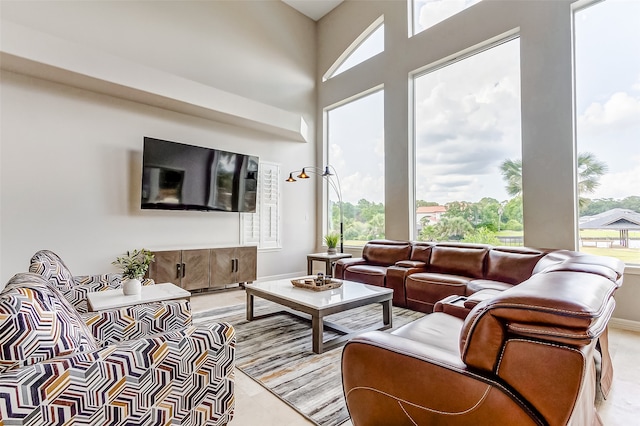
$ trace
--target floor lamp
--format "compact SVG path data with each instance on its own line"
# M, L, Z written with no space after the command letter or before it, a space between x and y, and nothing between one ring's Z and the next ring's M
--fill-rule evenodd
M296 182L296 179L293 178L293 174L300 172L297 176L300 179L307 179L311 177L307 173L318 175L325 179L334 190L338 198L340 218L339 228L340 227L339 235L340 233L340 253L344 253L343 215L343 208L342 195L339 177L334 167L330 165L326 165L324 169L313 166L306 166L302 168L303 169L290 172L289 176L286 180L286 182Z

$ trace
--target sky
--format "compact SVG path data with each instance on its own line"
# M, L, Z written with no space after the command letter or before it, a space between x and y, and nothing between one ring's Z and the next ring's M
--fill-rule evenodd
M477 201L486 195L501 201L508 199L499 170L500 163L505 159L519 159L521 155L519 57L519 40L515 39L434 72L420 76L416 81L416 198L443 204L452 201ZM578 11L575 18L576 48L576 82L577 152L591 152L608 166L608 173L601 178L601 185L590 198L623 198L630 195L640 195L640 47L640 0L607 0ZM329 126L330 160L340 172L344 200L354 203L363 198L377 202L384 202L384 141L383 92L378 92L329 112ZM417 2L421 10L416 15L416 27L426 27L480 0L425 0Z

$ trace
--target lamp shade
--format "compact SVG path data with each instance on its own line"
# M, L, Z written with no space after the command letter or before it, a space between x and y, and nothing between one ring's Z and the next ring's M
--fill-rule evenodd
M302 170L302 171L297 177L302 179L306 179L310 178L310 176L306 174L305 169L304 167Z

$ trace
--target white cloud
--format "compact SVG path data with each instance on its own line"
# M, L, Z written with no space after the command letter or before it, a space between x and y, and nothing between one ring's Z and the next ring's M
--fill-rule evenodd
M622 199L634 195L638 195L637 188L640 188L640 156L636 156L633 161L637 164L636 168L618 171L614 167L610 167L609 173L601 177L599 186L594 194L584 194L589 198L605 198Z
M416 79L416 121L417 125L416 166L416 198L441 203L457 200L476 201L485 196L501 199L507 198L499 168L500 163L507 158L521 158L521 152L519 62L518 58L519 42L514 40Z
M640 91L640 74L639 74L635 83L632 85L632 89L635 91Z
M355 204L362 198L372 202L380 203L383 202L384 192L384 174L380 174L379 176L363 175L359 172L355 172L341 179L341 184L345 202L349 202ZM357 198L348 198L349 194L357 195Z
M585 125L587 130L592 129L596 129L607 126L632 126L640 124L640 97L635 97L625 92L616 92L604 103L595 102L589 105L583 114L579 118L579 125Z

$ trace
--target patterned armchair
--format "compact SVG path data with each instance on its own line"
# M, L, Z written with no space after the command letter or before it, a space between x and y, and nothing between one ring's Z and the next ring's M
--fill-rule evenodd
M189 327L146 338L100 347L79 314L55 287L36 274L23 273L15 275L0 293L0 424L25 425L81 424L140 425L172 424L209 425L225 425L233 418L234 403L235 333L231 325L224 323L213 323L205 326Z
M42 276L61 291L65 298L70 301L77 311L81 313L87 312L87 293L121 288L123 279L122 274L110 273L97 275L79 276L73 276L68 268L59 256L55 253L49 250L40 250L31 257L29 271L38 274ZM141 283L144 285L153 285L154 281L150 279L146 279Z
M73 276L65 264L57 254L48 250L40 250L32 257L29 270L43 277L64 296L81 316L100 346L116 343L122 341L141 338L154 334L183 328L192 325L192 316L189 300L176 300L143 304L125 307L115 310L96 312L87 312L87 293L121 288L122 280L122 274L108 274L85 276ZM150 279L145 279L142 285L154 285L154 281Z

